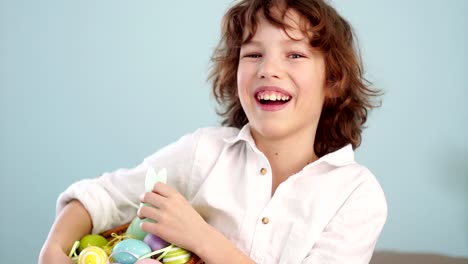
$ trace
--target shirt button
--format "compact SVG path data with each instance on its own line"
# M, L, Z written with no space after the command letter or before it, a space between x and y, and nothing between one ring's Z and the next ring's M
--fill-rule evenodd
M261 168L261 169L260 171L261 175L266 175L267 173L267 169L265 168Z
M269 223L269 218L267 217L263 217L262 219L262 223L265 224L265 225Z

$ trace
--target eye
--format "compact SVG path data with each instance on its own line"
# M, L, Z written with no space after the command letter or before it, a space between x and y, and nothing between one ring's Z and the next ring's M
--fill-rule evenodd
M261 54L257 53L250 53L243 55L243 57L248 58L260 58L261 56Z
M290 58L293 59L305 58L305 56L299 53L293 53L287 56Z

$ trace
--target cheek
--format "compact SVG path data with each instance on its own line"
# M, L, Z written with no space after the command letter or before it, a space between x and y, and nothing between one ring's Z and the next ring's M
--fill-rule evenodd
M241 70L240 66L237 70L237 77L236 75L237 85L238 89L240 90L241 85L243 81L243 75L241 71Z
M244 67L240 65L238 68L237 73L237 85L238 93L240 97L244 96L248 93L249 81L248 82L249 79L248 70Z
M314 102L320 102L324 100L325 96L325 74L323 68L315 66L312 70L306 71L303 75L298 76L298 80L299 84L302 88L304 93L307 93L307 97L313 98Z
M257 64L256 62L246 61L240 61L237 68L237 75L238 79L246 80L249 79L253 78L256 74L257 68Z
M315 79L307 78L297 79L297 83L300 88L300 94L301 102L306 105L305 108L314 108L321 109L323 105L325 98L325 89L323 84L323 80L320 78L313 78Z
M242 65L242 63L238 65L237 72L237 82L239 88L245 81L246 77L246 67Z

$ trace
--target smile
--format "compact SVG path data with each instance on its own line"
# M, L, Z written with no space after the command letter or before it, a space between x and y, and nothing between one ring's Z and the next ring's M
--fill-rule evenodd
M290 96L282 94L277 92L269 91L264 91L263 92L259 92L256 96L259 101L264 103L273 102L277 102L275 101L282 102L286 102L290 100Z
M286 106L290 101L292 97L285 92L282 91L278 89L259 89L255 94L255 98L257 102L257 106L258 104L262 110L269 111L276 111L280 110Z

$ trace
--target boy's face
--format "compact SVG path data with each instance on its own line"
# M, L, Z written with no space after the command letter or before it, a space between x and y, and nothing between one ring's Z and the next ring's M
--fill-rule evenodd
M241 104L246 114L252 129L252 134L273 139L279 139L296 134L314 136L320 116L324 100L324 89L325 63L321 53L312 49L308 42L308 37L303 34L299 28L299 15L293 11L288 11L285 22L293 27L285 33L283 29L274 26L260 16L256 32L250 42L242 44L237 74L238 92ZM288 34L295 39L291 39Z

